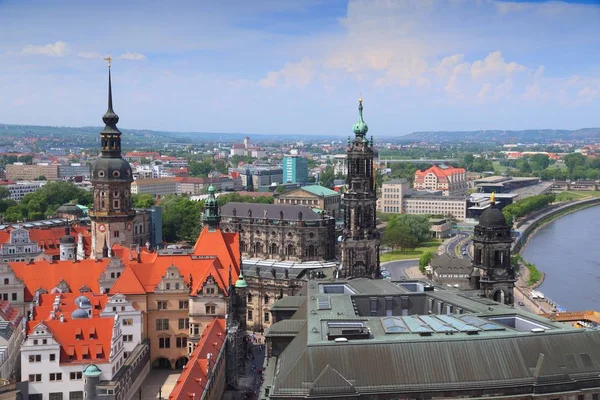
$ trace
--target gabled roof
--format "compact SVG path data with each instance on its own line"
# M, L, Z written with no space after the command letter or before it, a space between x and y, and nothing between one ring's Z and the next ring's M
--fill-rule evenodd
M452 175L465 173L467 171L463 168L453 168L455 167L442 168L436 165L434 165L428 169L424 170L418 170L415 172L415 176L424 176L432 172L436 177L441 178L445 178Z
M130 266L126 266L121 275L110 290L116 293L131 294L146 294L144 287L140 282L132 268Z
M214 368L214 363L225 342L225 321L222 317L214 320L206 327L198 344L192 354L170 395L168 400L193 400L192 394L195 393L195 398L201 399L207 382L207 370L209 367L209 360L208 353L212 354L210 358L210 369Z
M241 255L239 249L239 235L236 233L226 233L218 229L211 231L208 227L204 227L195 244L193 254L200 256L212 255L216 256L223 267L227 268L231 265L234 270L239 273Z
M30 335L39 324L46 326L53 337L60 345L60 363L64 364L68 363L87 364L92 361L95 363L105 363L109 362L114 320L112 317L102 318L97 317L88 319L71 319L65 317L64 322L59 319L40 321L33 320L27 322L27 333Z
M9 264L13 271L16 277L22 280L25 286L24 297L25 301L31 301L36 290L42 288L49 292L63 279L68 285L71 291L78 291L81 287L86 286L90 288L93 293L100 293L98 280L105 269L110 259L102 259L100 260L83 260L75 262L71 261L58 261L51 263L45 260L37 261L31 263L19 262L10 262Z

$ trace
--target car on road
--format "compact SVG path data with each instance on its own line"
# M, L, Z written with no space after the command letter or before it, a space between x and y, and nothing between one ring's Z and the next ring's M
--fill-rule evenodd
M519 301L518 304L520 306L524 306L525 304L521 301Z

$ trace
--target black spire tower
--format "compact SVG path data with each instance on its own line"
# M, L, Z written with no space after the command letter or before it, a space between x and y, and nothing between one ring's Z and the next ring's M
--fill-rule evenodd
M376 278L380 276L380 262L379 257L380 237L376 227L376 203L377 199L375 189L376 173L373 162L374 154L374 143L366 138L368 127L363 118L362 97L359 101L359 118L353 129L355 134L354 140L348 138L347 159L347 190L343 196L345 207L344 217L345 225L341 247L341 277L347 278L362 277Z
M119 120L119 116L113 110L111 77L110 60L109 61L108 92L108 108L102 119L105 124L105 126L101 134L101 147L102 157L117 158L121 158L121 133L116 126Z

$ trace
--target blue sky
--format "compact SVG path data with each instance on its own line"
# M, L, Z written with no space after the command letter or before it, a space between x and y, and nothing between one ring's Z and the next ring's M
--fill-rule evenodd
M415 131L497 129L576 128L600 126L600 1L386 0L294 0L148 1L0 0L0 123L70 126L100 125L106 106L106 65L101 57L112 56L114 101L122 129L132 128L181 131L283 134L349 134L356 119L357 97L363 93L366 120L374 136L397 136Z

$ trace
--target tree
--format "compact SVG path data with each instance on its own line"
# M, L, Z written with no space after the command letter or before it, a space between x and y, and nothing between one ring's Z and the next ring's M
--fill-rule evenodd
M549 165L550 161L549 156L546 154L534 154L530 159L532 168L534 171L538 171L546 169Z
M5 199L9 197L10 195L10 191L4 186L0 186L0 199Z
M278 185L275 191L275 193L280 194L280 193L284 193L286 190L285 186L283 185Z
M328 166L319 178L320 182L321 185L328 188L332 188L333 186L333 182L335 178L334 172L334 168L332 166Z
M31 164L33 160L33 156L29 155L23 155L18 157L18 162L19 162L26 164Z
M14 222L21 221L23 218L20 207L15 205L16 206L12 206L8 207L8 208L4 214L4 218L6 222Z
M147 209L153 206L155 203L154 195L152 194L133 194L132 197L132 203L134 208L142 208Z
M38 176L35 180L41 181L44 180L44 181L47 180L45 176L43 175L39 175L41 176Z
M186 241L190 243L194 242L197 238L200 232L201 212L202 203L198 202L192 201L185 197L174 195L168 195L163 197L161 202L163 225L163 236L165 240L169 242Z
M463 164L466 169L470 171L472 170L474 161L474 157L473 154L465 154L465 155L463 158Z
M416 247L417 241L414 237L411 231L410 227L405 224L397 224L390 226L389 222L383 237L383 243L393 249L399 248L402 249L407 249Z
M585 166L586 162L586 157L583 155L579 153L572 153L567 155L563 158L564 162L568 169L570 174L574 172L576 167L581 166L581 167Z
M422 254L419 260L419 268L420 272L424 274L425 272L425 268L428 266L434 255L432 251L426 251L426 252Z

